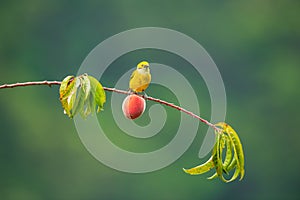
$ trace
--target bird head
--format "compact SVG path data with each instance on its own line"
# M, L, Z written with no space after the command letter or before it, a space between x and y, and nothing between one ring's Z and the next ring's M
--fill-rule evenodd
M147 61L143 61L141 62L137 65L137 69L145 69L149 68L149 63Z

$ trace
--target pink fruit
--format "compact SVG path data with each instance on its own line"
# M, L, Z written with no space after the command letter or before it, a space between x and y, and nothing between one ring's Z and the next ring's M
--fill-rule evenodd
M125 117L126 117L129 119L135 119L137 118L144 112L146 105L145 99L135 94L130 94L132 95L128 95L124 100L122 105L122 109Z

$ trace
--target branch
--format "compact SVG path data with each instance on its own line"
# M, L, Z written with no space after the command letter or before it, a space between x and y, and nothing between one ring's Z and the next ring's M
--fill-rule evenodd
M0 85L0 89L8 88L21 87L27 86L38 85L48 85L50 87L53 85L59 85L62 83L59 81L48 81L44 80L46 81L40 81L30 82L16 83L12 84L8 84Z
M179 106L173 104L166 101L162 100L149 96L141 95L144 99L156 102L170 107L174 108L195 118L199 120L203 123L214 129L217 132L221 132L221 129L220 129L213 124L197 115L192 112L185 109ZM20 87L38 85L47 85L50 87L53 85L59 85L62 83L59 81L48 81L44 80L46 81L25 82L21 83L8 84L0 85L0 89L9 88ZM122 94L128 95L128 91L121 90L113 88L103 87L103 89L107 91L114 92Z

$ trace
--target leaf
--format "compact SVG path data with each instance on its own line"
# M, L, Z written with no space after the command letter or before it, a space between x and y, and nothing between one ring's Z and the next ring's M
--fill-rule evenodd
M68 86L69 88L70 83L74 81L74 76L69 76L65 77L60 86L60 99L64 98L70 90L67 90Z
M90 94L91 86L90 81L87 74L82 74L84 75L80 76L81 82L81 86L85 95L84 98L84 100L85 102Z
M236 167L236 164L237 162L234 156L231 162L227 168L228 171L230 171L235 168L233 167Z
M224 170L227 175L228 173L228 167L231 162L233 156L232 151L232 147L231 143L228 138L225 134L222 134L222 138L223 137L225 141L226 149L225 159L223 163L223 170Z
M70 110L71 112L72 107L69 106L70 102L69 97L70 99L70 95L71 95L75 92L76 94L76 90L77 88L75 86L76 78L73 77L75 76L67 76L62 82L60 88L59 93L60 91L60 100L65 113L66 114L70 117L71 115ZM72 104L72 101L71 102Z
M223 167L223 162L222 158L223 148L225 148L225 142L226 144L225 138L222 133L216 132L217 136L217 140L215 146L216 153L214 155L216 156L213 158L216 169L216 173L217 175L222 181L226 182L228 181L224 178L223 173L229 173Z
M72 109L72 113L71 117L73 118L76 114L80 113L83 117L82 112L82 111L84 107L84 102L85 96L84 89L81 87L80 87L77 92L76 97L73 108Z
M103 110L103 106L106 101L106 96L104 90L102 86L98 80L91 76L88 76L89 79L91 84L91 93L93 96L95 100L95 102L98 107L97 112L100 112L98 111Z
M87 99L86 98L86 103L84 107L84 115L86 116L90 114L94 111L96 106L94 98L92 94L90 93Z
M81 100L78 105L78 107L74 107L74 113L76 114L78 111L82 117L85 118L91 113L92 109L96 109L94 108L89 108L90 102L91 90L91 86L90 81L87 74L84 74L80 76L81 84L81 96L78 97L82 99Z
M217 173L219 177L222 176L223 170L222 161L222 156L221 158L222 149L221 151L222 147L220 150L221 145L219 144L221 144L220 139L221 141L221 137L219 133L218 133L214 151L216 151L216 153L214 153L213 160L216 170Z
M206 162L203 164L189 169L185 169L183 168L184 171L189 174L193 175L197 175L205 173L212 169L214 166L214 164L211 156L210 159Z
M207 178L207 179L211 180L217 178L218 176L217 172L216 174L215 172L213 175Z
M224 173L228 174L228 168L227 170L230 160L231 162L232 157L231 146L227 145L229 144L227 136L225 134L221 134L221 140L222 142L221 147L223 148L227 147L225 156L225 160L222 164L222 169ZM218 177L217 171L216 173L215 173L210 177L207 179L213 179ZM222 156L222 153L221 154Z
M216 126L220 126L223 132L223 133L227 135L228 139L227 138L228 141L231 145L233 149L233 158L227 169L228 171L234 169L235 167L235 171L231 179L226 182L230 182L234 180L240 175L240 179L241 181L244 176L244 155L241 142L237 134L232 127L227 124L223 122L216 124Z
M78 87L76 86L74 86L73 89L72 89L70 94L67 99L68 105L68 109L70 112L73 108L75 100L76 100L77 90ZM69 117L73 116L71 114L70 113ZM77 79L73 82L78 81Z

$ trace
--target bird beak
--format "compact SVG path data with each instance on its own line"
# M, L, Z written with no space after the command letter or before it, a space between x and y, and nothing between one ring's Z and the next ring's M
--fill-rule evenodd
M149 65L145 65L146 68L149 68Z

